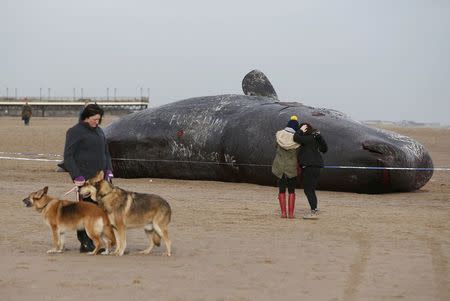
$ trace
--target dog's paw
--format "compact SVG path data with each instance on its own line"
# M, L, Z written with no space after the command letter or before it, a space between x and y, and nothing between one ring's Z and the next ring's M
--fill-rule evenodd
M151 250L146 249L141 251L137 252L140 254L146 255L150 254Z
M123 256L124 255L124 251L123 250L121 251L116 251L114 254L114 255L119 256Z
M51 249L49 250L45 253L50 254L58 253L59 252L60 254L61 251L55 249Z
M102 255L109 255L110 254L109 250L106 250L100 253Z

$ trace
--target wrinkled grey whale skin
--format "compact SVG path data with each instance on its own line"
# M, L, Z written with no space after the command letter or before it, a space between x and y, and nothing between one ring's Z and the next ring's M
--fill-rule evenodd
M300 122L308 122L320 130L330 149L324 156L325 166L361 166L384 167L433 168L433 163L426 149L419 143L407 137L389 131L373 128L352 120L342 113L333 110L309 107L296 102L279 102L272 97L239 95L219 95L186 99L156 108L151 108L122 117L104 129L113 161L114 174L119 177L130 178L147 177L244 182L265 185L277 185L277 179L271 172L271 166L275 153L275 132L285 126L291 115L297 115ZM380 193L415 190L425 185L432 175L433 171L338 169L324 168L321 174L317 189L366 193Z

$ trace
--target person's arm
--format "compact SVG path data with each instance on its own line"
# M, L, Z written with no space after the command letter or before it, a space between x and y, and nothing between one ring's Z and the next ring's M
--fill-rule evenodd
M319 147L318 148L320 152L325 153L328 151L328 147L326 142L322 135L321 136L320 132L317 132L313 134L313 136L317 142Z
M105 138L105 151L106 161L106 165L108 170L112 171L112 161L111 156L109 150L108 144L107 143Z
M73 128L72 128L68 130L66 134L66 138L64 150L64 166L66 170L70 173L72 179L74 179L80 176L82 176L80 171L75 161L75 153L77 149L77 144L78 144L80 140L77 134Z
M104 153L106 162L106 168L104 171L104 179L110 182L111 182L112 178L114 177L112 169L112 165L111 158L107 142L106 137L104 134L103 130L100 128L98 128L100 132L103 139L104 147Z
M108 147L106 144L106 152L105 150L106 158L106 163L107 169L112 171L112 162Z
M303 145L309 144L314 141L314 137L311 135L303 135L298 132L296 132L293 138L296 143Z

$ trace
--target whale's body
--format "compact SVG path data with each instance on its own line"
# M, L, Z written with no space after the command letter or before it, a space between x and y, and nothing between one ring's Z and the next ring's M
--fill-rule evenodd
M432 160L425 148L419 143L410 138L389 131L373 128L351 119L344 114L334 110L310 107L296 102L278 102L272 92L271 97L255 95L221 95L192 98L133 113L117 120L104 129L113 161L114 174L119 177L131 178L148 177L257 183L263 185L276 185L277 179L271 172L271 165L276 151L275 133L285 126L291 115L297 115L300 122L307 122L319 129L328 144L329 150L323 157L326 166L380 167L392 167L411 168L409 170L329 168L323 168L317 189L369 193L379 193L416 190L425 185L432 175ZM430 170L415 170L415 168L429 168Z

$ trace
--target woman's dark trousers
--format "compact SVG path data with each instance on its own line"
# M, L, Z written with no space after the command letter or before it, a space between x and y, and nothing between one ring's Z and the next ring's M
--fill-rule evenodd
M320 174L320 167L309 166L307 167L303 167L302 170L303 184L304 192L307 198L311 208L311 210L313 210L317 209L317 205L316 188Z
M94 250L95 248L95 246L92 240L90 239L85 230L77 230L77 237L80 242L80 252L84 253L85 252L90 252ZM96 204L98 204L89 197L86 198L82 200L80 196L80 201L90 202Z

